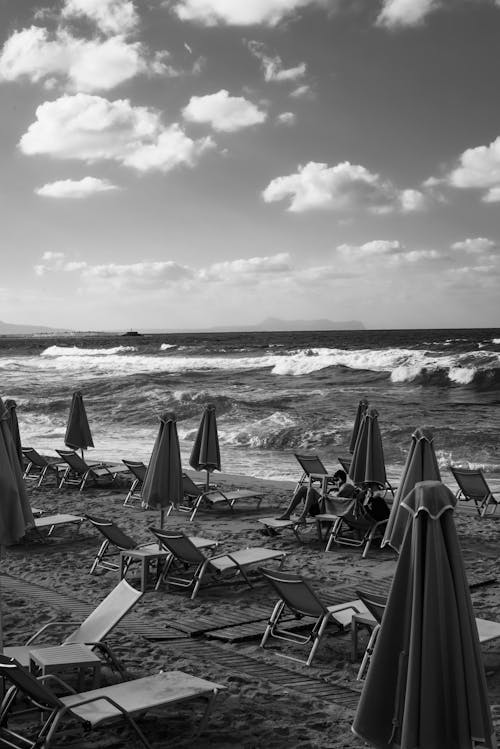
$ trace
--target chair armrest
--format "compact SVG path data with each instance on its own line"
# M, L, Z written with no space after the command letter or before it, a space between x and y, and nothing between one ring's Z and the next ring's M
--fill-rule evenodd
M36 641L41 635L46 633L49 628L60 625L61 626L78 626L82 622L78 620L52 620L43 626L36 632L26 641L25 645L29 645Z

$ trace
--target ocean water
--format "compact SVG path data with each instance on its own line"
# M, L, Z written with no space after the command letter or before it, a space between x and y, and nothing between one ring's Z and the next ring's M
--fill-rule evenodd
M396 477L404 463L414 428L424 425L433 431L435 449L442 468L451 463L483 468L487 473L499 475L500 329L450 330L169 334L128 337L113 335L77 335L69 337L0 337L0 396L15 399L23 443L49 454L62 447L72 391L82 390L96 449L88 451L90 459L149 459L158 427L158 415L166 410L176 413L183 460L186 465L205 402L215 403L224 472L279 479L296 479L299 470L293 452L318 452L329 469L338 467L336 456L346 456L358 401L364 396L378 410L388 474Z

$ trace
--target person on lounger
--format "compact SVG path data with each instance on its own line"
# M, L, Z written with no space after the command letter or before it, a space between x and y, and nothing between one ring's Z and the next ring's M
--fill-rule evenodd
M304 484L298 488L292 497L289 504L284 513L278 517L279 520L290 520L291 516L296 508L303 502L304 506L299 516L299 519L305 519L309 514L313 516L318 515L321 511L319 500L321 496L320 492L315 488ZM347 484L347 476L344 470L338 470L333 476L333 481L328 492L332 491L336 492L335 496L348 498L354 496L355 487L351 484Z

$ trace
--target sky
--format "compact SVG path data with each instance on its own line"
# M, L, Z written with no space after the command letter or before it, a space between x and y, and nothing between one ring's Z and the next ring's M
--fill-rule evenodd
M0 321L81 330L190 329L257 324L269 316L290 320L359 320L369 329L500 326L498 282L500 275L500 0L64 0L42 3L25 0L0 0L0 190L1 212Z

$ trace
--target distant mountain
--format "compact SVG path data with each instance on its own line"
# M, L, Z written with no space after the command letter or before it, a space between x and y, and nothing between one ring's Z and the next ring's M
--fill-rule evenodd
M54 335L70 332L64 330L52 328L47 326L35 325L28 325L7 323L0 320L0 335Z
M209 328L201 329L175 329L157 328L155 329L145 328L140 331L147 334L172 333L233 332L296 331L359 330L365 330L363 323L355 320L337 322L326 319L304 320L284 320L279 318L269 317L260 323L252 325L221 325Z

